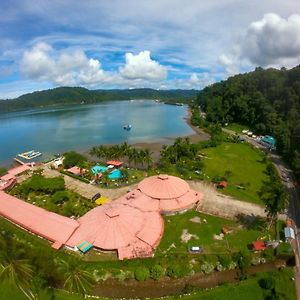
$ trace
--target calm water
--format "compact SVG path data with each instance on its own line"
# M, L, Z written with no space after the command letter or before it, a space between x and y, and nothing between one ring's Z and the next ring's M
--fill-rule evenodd
M125 141L130 143L159 141L169 137L181 136L188 135L193 133L192 129L188 126L184 120L187 114L187 107L168 105L149 100L139 101L121 101L90 105L80 105L51 108L4 114L0 114L0 165L8 166L12 161L16 154L33 149L42 152L44 157L50 154L60 153L69 150L86 150L95 145L119 143ZM132 124L131 132L123 129L123 124Z

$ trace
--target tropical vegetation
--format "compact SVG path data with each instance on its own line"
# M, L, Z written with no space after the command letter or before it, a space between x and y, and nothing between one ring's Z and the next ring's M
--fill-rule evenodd
M157 90L145 88L137 89L117 90L119 89L107 90L90 90L80 87L59 87L57 88L25 94L15 99L5 100L0 100L0 112L6 112L18 110L23 110L57 105L78 104L88 104L99 103L105 101L120 100L143 99L159 99L160 101L177 102L185 102L190 101L196 97L198 91L194 90Z
M300 65L292 69L288 70L282 68L281 70L256 68L254 72L237 75L229 78L228 80L217 83L203 89L199 94L197 99L197 103L206 114L206 120L210 122L219 123L223 125L233 123L238 123L246 126L257 134L266 134L274 136L277 140L277 149L282 156L287 160L293 169L298 179L300 178L300 86L299 82L300 78ZM194 122L203 122L203 119L195 111Z

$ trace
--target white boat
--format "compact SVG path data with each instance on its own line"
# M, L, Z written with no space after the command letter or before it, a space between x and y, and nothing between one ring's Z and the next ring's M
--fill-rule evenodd
M22 153L18 154L17 156L18 156L25 159L29 160L37 157L42 155L42 153L34 150L32 150Z
M133 125L127 124L123 126L123 129L128 131L131 130L132 126Z

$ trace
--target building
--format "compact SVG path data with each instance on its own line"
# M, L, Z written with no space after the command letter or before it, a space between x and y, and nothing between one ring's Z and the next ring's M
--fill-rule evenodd
M76 250L86 246L105 251L116 251L120 259L129 259L141 257L151 257L160 241L164 230L164 224L161 214L168 214L185 211L195 206L202 199L203 194L192 190L185 181L177 177L166 175L150 176L139 183L138 188L115 200L92 209L78 220L74 220L48 211L4 193L0 191L0 215L29 231L53 242L52 247L58 249L64 246Z

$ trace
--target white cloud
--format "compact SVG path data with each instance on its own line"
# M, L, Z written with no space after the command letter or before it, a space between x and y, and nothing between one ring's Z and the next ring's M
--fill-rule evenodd
M225 68L226 74L226 75L231 76L239 73L240 70L239 61L238 57L234 57L231 55L222 54L219 58L219 63Z
M242 45L242 55L250 60L254 65L279 67L283 66L287 67L291 67L299 64L300 58L300 14L294 14L286 19L274 13L268 13L260 20L252 23L249 27Z
M64 50L58 53L48 44L44 43L39 43L32 48L32 49L25 51L20 64L21 73L27 78L36 80L47 81L59 85L91 85L107 81L108 75L101 69L101 65L99 61L94 59L89 59L82 50Z
M129 79L137 79L154 80L154 81L158 80L162 80L166 78L167 72L166 68L161 65L157 62L151 59L150 55L150 51L143 51L136 55L130 53L126 53L125 56L126 63L125 66L120 68L120 73L124 78Z

